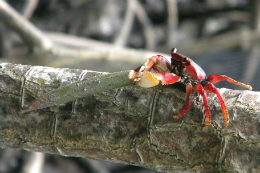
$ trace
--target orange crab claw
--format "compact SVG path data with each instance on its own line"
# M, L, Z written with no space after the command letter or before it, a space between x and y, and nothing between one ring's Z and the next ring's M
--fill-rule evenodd
M158 80L162 82L161 83L164 85L171 84L178 82L180 79L180 77L172 73L154 73L154 77Z
M172 73L152 73L148 71L144 72L137 72L133 70L129 72L129 78L133 80L136 84L142 87L149 88L147 87L152 87L157 85L161 82L163 85L176 83L177 82L180 80L180 77Z
M133 70L131 70L129 74L129 78L133 80L136 84L142 87L149 88L147 87L152 87L159 84L159 80L154 77L153 74L147 71L145 72L136 72Z

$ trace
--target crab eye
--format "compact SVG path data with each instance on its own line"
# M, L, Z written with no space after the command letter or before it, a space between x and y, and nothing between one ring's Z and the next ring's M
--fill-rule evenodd
M172 53L176 53L177 52L177 48L173 48L171 51Z
M186 58L187 57L183 58L183 62L187 62L189 60Z

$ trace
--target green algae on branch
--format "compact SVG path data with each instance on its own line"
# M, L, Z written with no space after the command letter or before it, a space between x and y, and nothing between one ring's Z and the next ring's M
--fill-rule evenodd
M90 94L94 94L102 92L107 90L114 89L122 87L129 85L133 83L133 81L128 78L128 75L129 71L122 71L96 77L89 78L89 79L73 83L62 87L52 91L41 97L32 102L27 108L21 111L21 113L29 112L32 111L61 104L81 98Z

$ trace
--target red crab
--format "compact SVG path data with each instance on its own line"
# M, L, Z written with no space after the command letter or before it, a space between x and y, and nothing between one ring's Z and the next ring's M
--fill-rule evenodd
M216 94L220 102L225 121L223 128L227 126L229 122L229 118L226 106L224 101L217 88L213 85L221 81L225 80L233 84L248 88L250 91L253 88L249 85L244 84L224 75L217 75L213 74L207 77L203 69L192 60L189 58L178 53L176 53L177 49L173 48L171 52L171 63L164 57L160 55L153 56L146 61L143 65L134 70L131 70L129 74L129 78L133 80L136 84L142 87L152 87L160 83L164 85L167 84L172 84L178 82L184 84L186 87L186 103L179 112L177 116L173 116L174 119L178 119L185 115L185 114L189 109L192 99L192 92L193 88L198 94L202 96L204 104L205 116L206 121L205 124L207 126L211 124L211 121L209 112L207 96L206 92L212 93ZM151 70L155 71L155 73L151 73Z

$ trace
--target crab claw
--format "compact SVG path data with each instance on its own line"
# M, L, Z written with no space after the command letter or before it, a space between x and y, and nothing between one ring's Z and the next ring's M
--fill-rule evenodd
M136 84L142 87L149 88L147 87L152 87L159 84L159 80L154 77L153 74L147 71L145 72L136 72L133 70L131 70L129 74L129 78L133 80Z
M142 87L149 88L147 87L152 87L157 85L161 82L163 85L170 84L177 82L180 80L180 77L172 73L152 73L147 71L145 72L137 72L133 70L129 72L129 79L131 79L138 85Z

